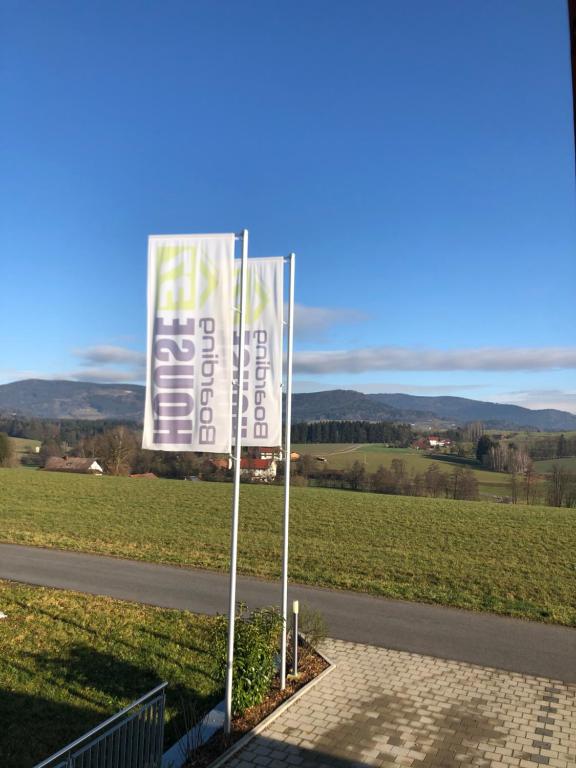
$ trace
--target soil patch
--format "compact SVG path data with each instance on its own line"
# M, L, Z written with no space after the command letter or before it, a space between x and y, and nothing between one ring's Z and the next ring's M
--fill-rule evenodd
M186 764L186 768L206 768L235 743L267 717L279 706L322 672L329 666L328 661L312 650L299 660L299 673L297 678L287 677L285 690L281 690L279 674L275 677L269 694L261 704L250 708L243 715L232 718L232 733L227 738L221 730L202 746L194 750Z

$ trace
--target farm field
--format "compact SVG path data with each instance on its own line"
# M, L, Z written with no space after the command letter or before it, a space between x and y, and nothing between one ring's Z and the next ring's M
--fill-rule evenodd
M565 458L535 461L534 466L537 472L542 473L549 473L555 465L559 466L568 471L572 472L576 472L576 457L569 457Z
M0 629L0 723L0 763L3 768L29 768L93 727L161 682L168 681L166 743L171 744L185 732L183 705L203 711L213 705L221 693L213 681L208 634L214 620L185 612L154 608L110 599L0 581L0 605L6 616Z
M490 436L497 434L501 435L506 439L513 441L518 445L525 444L543 438L553 438L557 439L563 433L565 438L572 438L576 437L576 431L552 432L538 431L540 432L528 431L520 431L495 429L493 430L486 430L486 434Z
M11 444L12 442L15 458L19 464L23 456L41 446L41 441L24 438L9 437Z
M367 472L372 473L381 465L389 468L393 459L403 459L409 472L425 472L431 464L436 464L443 472L450 473L458 466L469 466L473 471L479 485L479 493L501 497L509 495L510 491L508 475L478 468L475 462L449 455L439 455L433 458L411 448L388 448L380 444L295 444L292 449L298 452L327 458L327 468L344 469L352 465L355 460L365 464Z
M359 493L326 489L294 488L292 493L290 577L297 582L493 612L576 626L576 515L573 510ZM14 469L0 470L0 541L109 554L121 557L221 570L228 569L232 485L228 484L83 476ZM278 579L281 567L283 488L242 485L238 568L244 573Z

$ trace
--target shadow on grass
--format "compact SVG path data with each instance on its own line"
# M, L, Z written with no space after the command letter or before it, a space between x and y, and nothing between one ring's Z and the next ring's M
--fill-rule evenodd
M96 650L85 644L78 643L71 646L64 657L39 653L22 654L21 663L10 665L16 670L25 674L36 687L34 692L23 692L0 688L0 767L5 768L28 768L66 745L163 681L154 669ZM191 685L180 681L167 686L167 718L165 747L183 735L191 714L200 716L209 710L219 697L219 691L212 695L201 693ZM187 669L191 674L208 674L205 670L189 665Z
M483 465L479 463L476 459L468 457L461 457L449 454L426 454L426 458L432 459L438 461L456 466L462 466L477 470L486 469Z
M211 651L207 648L203 648L197 645L194 645L189 642L178 642L178 645L188 650L201 655L212 656ZM158 639L162 641L173 643L175 639L164 633L150 629L147 627L142 627L140 631Z
M82 624L66 615L35 606L34 611L47 617L54 621L59 621L84 633L96 637L100 636L98 631L91 627ZM200 655L211 656L210 652L205 648L189 643L180 643L168 634L155 631L144 626L137 629L138 633L145 634L167 643L174 644ZM154 655L167 661L171 664L183 669L186 665L178 659L156 647L154 651ZM139 652L141 646L131 642L115 634L114 642ZM207 677L213 679L211 675L199 667L194 667L194 671ZM24 602L16 600L13 602L21 607L28 608Z
M98 712L91 708L50 699L37 695L16 692L0 689L0 764L4 768L32 768L36 763L45 758L104 719L109 713Z

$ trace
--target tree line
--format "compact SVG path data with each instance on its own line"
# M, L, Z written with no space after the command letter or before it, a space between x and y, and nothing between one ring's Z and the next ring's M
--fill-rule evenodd
M530 441L527 445L527 449L530 456L533 460L560 459L561 458L576 457L576 436L567 436L561 434L557 436L551 436L541 437Z
M74 455L86 458L95 458L100 462L106 472L113 475L141 474L150 472L160 477L175 479L180 479L197 474L207 457L191 452L181 452L149 451L141 448L142 430L123 426L116 426L94 436L81 437L74 449Z
M378 422L360 421L343 421L323 421L294 423L291 429L291 438L293 442L298 444L317 443L383 443L395 447L409 447L416 436L410 425L383 421Z
M393 458L389 467L380 465L374 473L369 473L363 463L356 461L346 469L341 470L328 468L318 469L313 457L304 454L294 467L295 476L301 478L301 484L323 487L397 495L422 496L467 500L475 500L479 498L478 483L473 471L469 467L457 466L450 472L444 472L435 464L430 464L424 472L409 471L406 463L403 459Z
M479 439L476 448L476 459L485 467L493 471L514 473L525 472L532 463L532 459L526 449L513 443L505 443L494 440L487 435L482 435Z
M115 475L152 472L160 477L179 479L200 473L207 479L227 479L227 473L211 471L203 454L144 451L141 447L141 428L129 422L105 421L94 422L78 420L58 422L13 417L0 419L0 467L13 466L15 458L8 436L42 440L40 454L30 453L24 462L42 466L50 456L74 455L98 460L107 473ZM474 474L469 468L457 467L451 472L444 472L434 464L424 472L409 471L403 459L393 459L389 468L381 465L375 473L368 473L364 465L357 461L346 470L320 469L312 456L305 455L293 465L297 483L382 493L464 499L478 499L478 487ZM527 447L496 441L486 435L481 435L476 446L476 456L482 467L510 474L508 501L532 504L542 503L554 506L576 507L576 474L558 464L552 466L544 484L537 474ZM301 442L304 435L314 442L321 442L318 436L323 436L325 442L335 442L338 435L344 442L368 442L372 439L401 447L410 444L413 433L408 425L397 425L387 422L319 422L314 424L295 424L295 441ZM566 445L558 436L555 449ZM570 438L565 438L567 445L566 450L570 450Z
M2 415L0 419L0 431L11 437L31 439L42 442L53 441L61 445L75 446L82 438L94 437L118 426L126 427L136 431L140 428L136 422L128 420L114 420L110 419L96 420L67 419L61 420L30 418L16 415L12 416Z

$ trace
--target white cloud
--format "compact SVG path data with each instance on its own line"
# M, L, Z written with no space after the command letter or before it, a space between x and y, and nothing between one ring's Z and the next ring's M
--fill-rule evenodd
M540 389L542 390L516 391L495 395L490 399L494 402L513 404L532 409L557 409L567 411L576 414L576 392L568 392L556 389Z
M144 372L139 368L126 369L85 368L51 377L52 378L85 382L108 383L128 383L133 382L138 383L142 383L144 379Z
M339 325L362 322L367 319L367 315L357 310L316 307L305 306L300 304L295 304L294 311L294 330L296 338L300 340L322 340L331 328Z
M469 396L467 395L462 395L462 391L468 391L484 389L488 386L485 384L435 384L425 385L394 383L381 383L376 382L372 383L363 383L355 387L351 386L348 388L355 388L364 393L396 393L420 395L442 395Z
M382 346L361 349L334 351L301 351L294 355L294 370L299 373L311 374L359 373L382 370L437 371L472 370L483 371L538 371L558 369L576 369L576 347L516 348L504 348L490 347L450 350Z
M114 345L97 345L76 349L73 353L79 360L80 368L49 377L53 379L63 379L87 382L110 383L135 382L140 383L144 381L146 357L143 352Z
M466 383L421 385L417 384L407 384L386 381L382 382L350 381L337 384L328 383L322 379L304 379L296 377L294 381L294 391L304 393L332 390L336 389L351 390L367 394L398 393L420 395L451 395L468 397L468 394L461 394L465 392L474 391L487 388L488 384Z
M361 391L360 386L346 385L334 385L321 381L310 380L295 378L293 384L293 391L296 393L309 393L332 390L343 389Z
M82 360L81 365L91 365L96 364L109 365L126 364L145 365L145 354L141 352L118 346L106 345L98 345L74 350L73 354Z
M28 369L0 368L0 384L4 384L29 379L39 379L46 378L46 375L36 370Z

